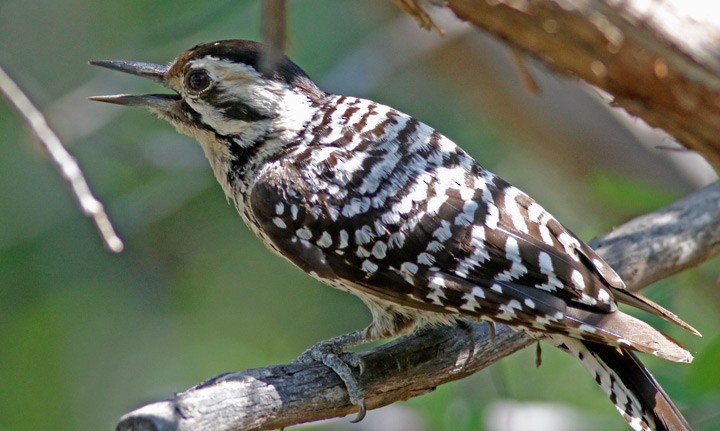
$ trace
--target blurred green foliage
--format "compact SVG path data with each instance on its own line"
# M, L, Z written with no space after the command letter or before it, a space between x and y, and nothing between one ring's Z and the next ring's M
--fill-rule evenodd
M263 248L247 230L217 187L197 145L144 112L92 104L84 98L93 94L150 90L153 85L86 66L87 60L111 58L165 62L197 42L228 38L259 38L259 2L93 1L0 0L0 61L48 115L82 165L96 194L103 200L127 247L121 255L105 253L90 222L81 216L62 181L11 110L0 102L0 345L0 431L111 430L121 414L140 403L165 397L218 373L290 361L313 342L367 325L370 315L356 298L320 285ZM550 209L588 238L631 216L673 201L679 192L600 172L565 179L537 149L503 145L504 131L487 120L452 77L454 65L427 67L431 60L409 65L364 95L396 106L430 123L460 143L487 166L554 206ZM622 420L578 364L547 348L542 369L534 369L534 351L520 352L484 372L407 403L431 430L482 430L484 407L500 398L564 402L597 419L604 429L625 429ZM720 429L717 407L720 403L718 259L697 270L666 280L647 292L697 326L706 336L699 340L661 323L657 323L690 346L699 359L690 367L642 357L699 429ZM289 52L311 76L321 77L378 30L400 16L389 1L357 2L329 0L308 0L289 3ZM562 184L584 184L587 201L598 201L602 211L584 210ZM527 178L538 172L558 187L548 188Z

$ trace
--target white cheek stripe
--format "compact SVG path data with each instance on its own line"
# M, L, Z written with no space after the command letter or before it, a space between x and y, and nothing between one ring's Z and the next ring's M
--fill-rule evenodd
M306 96L295 91L287 84L270 80L264 78L250 66L240 63L230 63L211 56L205 57L189 62L190 69L204 68L208 73L219 94L224 96L220 101L231 100L239 100L261 114L274 118L274 129L293 133L297 133L306 121L310 119L315 112ZM213 107L206 104L201 99L181 91L184 98L191 107L202 116L203 120L219 133L228 136L237 136L252 133L252 123L234 119L229 119Z

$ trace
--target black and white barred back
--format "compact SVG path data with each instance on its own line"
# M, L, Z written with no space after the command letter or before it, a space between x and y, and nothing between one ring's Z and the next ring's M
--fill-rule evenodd
M382 104L358 98L325 94L289 59L270 75L257 71L263 46L249 41L224 41L197 46L180 56L165 72L165 84L178 92L173 110L151 106L155 112L200 142L219 181L250 228L272 249L317 279L362 298L372 312L373 322L365 331L365 340L396 336L426 325L453 323L458 317L504 323L527 331L578 357L634 429L690 429L680 412L630 350L645 352L673 361L690 362L693 357L683 347L645 323L617 310L617 301L625 302L695 331L677 317L642 296L627 291L620 277L588 246L527 195L479 165L456 144L420 121Z

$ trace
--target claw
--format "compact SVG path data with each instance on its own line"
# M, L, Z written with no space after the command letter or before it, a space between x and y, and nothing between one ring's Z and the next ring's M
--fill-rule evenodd
M487 321L489 328L491 337L491 341L494 342L496 337L496 327L494 322L492 321Z
M338 354L345 363L354 368L362 369L363 362L360 358L358 354L351 352L343 352Z
M349 352L345 352L342 356L342 360L348 365L354 368L358 369L359 375L363 375L365 367L364 363L356 353Z
M366 415L367 410L366 409L365 399L361 399L358 404L359 410L356 417L351 421L349 422L353 423L357 423L363 420Z

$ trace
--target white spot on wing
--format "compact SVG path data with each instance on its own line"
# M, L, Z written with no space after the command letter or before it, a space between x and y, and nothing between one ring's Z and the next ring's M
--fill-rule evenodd
M433 233L433 237L442 242L447 240L452 237L452 233L450 228L450 224L447 221L443 220L441 222L441 226L436 229Z
M418 255L417 261L419 265L420 264L428 266L432 265L435 261L435 257L430 254L423 252Z
M580 260L576 252L576 250L580 245L577 239L573 237L566 232L562 232L558 237L559 242L562 244L566 252L573 260L578 261Z
M538 204L534 202L528 206L527 210L528 214L528 218L531 222L538 223L540 222L540 218L544 211L544 209Z
M439 195L433 197L428 200L427 205L427 212L431 214L436 214L439 210L443 203L447 200L447 196L443 195Z
M475 218L475 213L478 207L477 203L473 201L466 201L463 206L463 212L457 216L455 220L455 224L463 226L467 226L473 223Z
M340 249L344 249L348 246L348 242L349 236L346 230L345 231L344 229L339 231L340 242L338 245L339 250Z
M374 245L372 249L372 254L375 258L379 259L383 259L386 257L386 253L387 247L385 243L381 241L377 241Z
M509 187L504 190L504 197L505 209L510 216L513 224L520 232L528 233L528 228L523 215L517 202L516 198L523 194L520 190L514 187Z
M549 245L553 245L553 241L552 236L549 229L548 228L545 224L539 224L538 227L541 237L544 242Z
M285 229L287 227L285 223L282 219L278 217L274 217L273 219L273 223L279 228L281 229Z
M376 272L378 268L378 265L371 261L367 259L363 261L362 266L363 271L364 271L369 274Z
M298 238L305 240L310 240L312 237L312 232L308 229L306 227L302 227L304 228L297 229L296 234Z
M427 296L427 299L430 299L434 304L439 305L444 305L440 299L441 298L446 298L445 294L443 290L445 287L445 279L440 275L434 275L430 280L428 284L430 291Z
M316 242L318 246L325 248L326 248L332 245L332 239L329 233L325 231Z
M406 274L414 275L416 274L418 270L418 266L415 264L411 262L406 262L402 263L400 268L401 272L408 273Z
M598 292L597 297L600 302L607 303L611 303L612 299L611 295L603 288L601 288Z
M400 248L402 248L404 244L405 240L405 236L404 234L399 232L396 232L390 235L388 243L389 247Z
M582 324L579 326L579 330L583 332L592 333L596 333L597 331L598 330L594 327L586 324Z
M552 260L549 254L545 252L540 252L538 256L539 260L540 272L548 277L548 281L543 284L537 285L538 288L544 290L551 292L557 289L562 289L563 285L556 275L553 267Z
M356 253L356 256L363 258L369 257L371 254L371 252L361 246L358 246L355 255Z
M401 201L392 206L392 211L401 214L405 214L409 213L412 209L413 205L412 199L411 199L406 196L406 197L401 200Z
M498 225L499 221L499 212L497 207L493 203L488 203L488 211L484 221L486 226L491 229L496 229Z
M507 270L497 275L495 279L506 281L516 279L527 273L528 271L527 267L523 264L520 254L519 245L515 238L510 236L506 238L505 258L512 262L510 269Z
M580 301L586 304L593 306L597 304L597 300L593 297L587 294L583 293L581 296Z
M357 244L366 244L372 241L372 229L369 225L365 225L355 231L355 240Z
M501 310L501 315L500 313L496 318L508 320L516 317L516 310L523 308L519 301L514 299L506 304L502 304L498 306L498 309Z
M577 289L581 291L585 289L585 281L581 273L577 270L573 270L571 274L571 280Z
M471 292L465 294L462 298L464 302L460 308L472 311L476 311L480 309L480 305L476 299L485 299L485 294L482 288L475 286Z
M426 250L430 252L436 252L440 251L444 249L444 245L441 243L434 240L427 244Z

